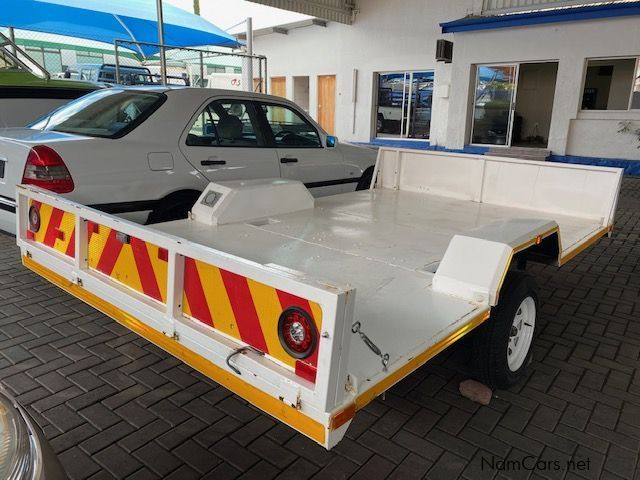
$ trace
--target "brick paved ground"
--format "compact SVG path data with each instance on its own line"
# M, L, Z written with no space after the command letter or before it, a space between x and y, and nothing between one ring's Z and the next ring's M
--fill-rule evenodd
M481 407L458 396L457 385L464 377L465 349L463 343L446 352L359 413L342 443L330 453L266 416L98 312L53 287L21 267L13 237L0 236L0 379L37 418L72 479L125 477L133 479L160 478L296 478L416 478L449 479L503 478L640 479L637 467L640 440L640 179L625 179L615 234L564 267L535 267L543 305L531 374L525 383L507 392L498 392L489 407ZM535 473L492 471L481 459L521 459L526 457L561 463L544 463ZM566 472L566 460L589 459L589 470Z

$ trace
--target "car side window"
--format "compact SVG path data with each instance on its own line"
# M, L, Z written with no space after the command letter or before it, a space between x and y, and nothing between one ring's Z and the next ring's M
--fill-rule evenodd
M283 105L262 103L260 106L270 127L276 147L281 148L293 147L298 148L317 148L322 146L318 132L315 127L302 116L292 108Z
M260 147L265 145L258 134L258 130L254 112L249 103L238 100L217 100L212 102L198 115L187 136L186 144L190 146L243 147Z

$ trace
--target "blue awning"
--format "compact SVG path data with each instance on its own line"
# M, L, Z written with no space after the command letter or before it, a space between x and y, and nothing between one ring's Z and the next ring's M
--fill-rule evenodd
M470 17L440 24L443 33L453 33L469 31L486 30L551 23L601 19L615 17L640 15L640 2L627 2L623 3L610 3L597 5L561 7L543 10L498 15L482 17Z
M0 11L0 26L87 39L113 44L117 40L130 40L139 42L158 43L158 35L156 11L156 2L152 0L2 0ZM196 15L168 4L163 7L164 19L165 45L182 47L212 45L236 48L239 44L236 38ZM141 48L143 55L148 56L158 51L156 47L147 46Z

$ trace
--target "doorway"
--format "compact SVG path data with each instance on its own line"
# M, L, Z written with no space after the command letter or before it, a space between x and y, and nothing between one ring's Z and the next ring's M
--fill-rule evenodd
M271 89L270 94L276 96L286 98L286 77L271 77Z
M333 135L335 131L335 115L336 93L336 75L323 75L318 77L318 110L318 123L328 134Z
M473 144L513 147L546 148L548 143L558 66L557 62L531 63L491 65L479 65L476 69L476 77L471 140Z
M299 106L306 112L309 113L309 94L310 90L309 77L307 76L294 76L293 79L293 101Z

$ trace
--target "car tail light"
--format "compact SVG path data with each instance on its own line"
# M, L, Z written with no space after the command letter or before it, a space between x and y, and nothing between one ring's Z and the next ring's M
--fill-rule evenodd
M29 224L29 230L34 233L36 233L40 230L41 220L39 206L34 204L30 207L29 212L29 216L28 220Z
M58 153L50 147L43 145L39 145L32 148L28 155L21 183L33 185L47 189L56 193L67 193L74 190L74 183L69 171Z
M293 357L299 359L303 359L309 357L315 350L317 343L317 331L314 323L310 315L305 310L295 307L285 309L280 316L278 324L278 332L280 341L284 349Z

